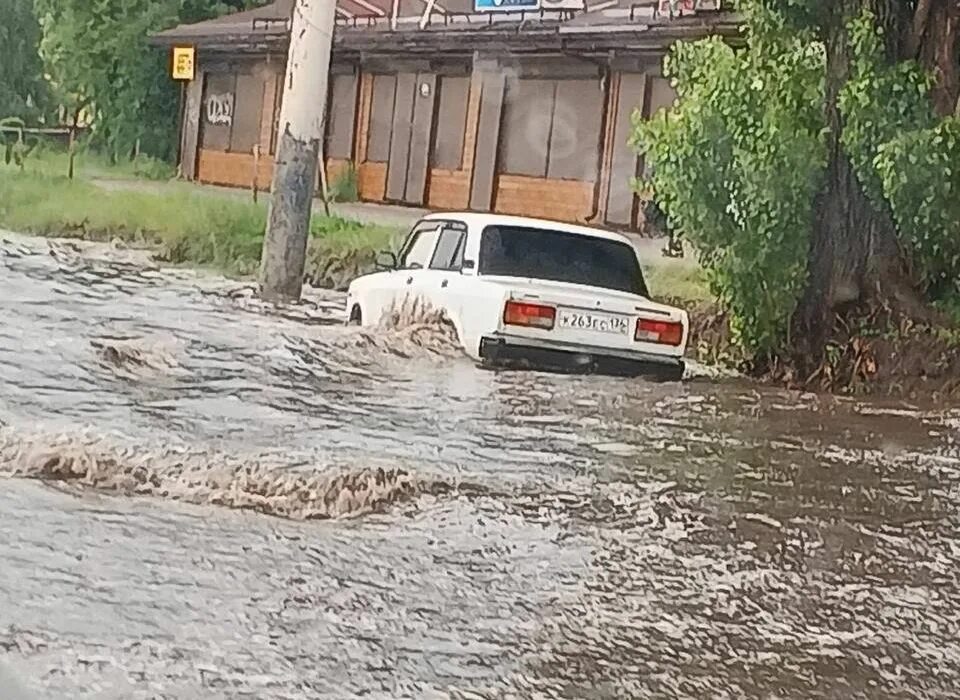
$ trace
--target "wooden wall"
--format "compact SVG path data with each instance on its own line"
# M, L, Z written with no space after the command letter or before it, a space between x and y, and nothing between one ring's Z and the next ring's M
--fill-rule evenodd
M361 163L358 167L358 184L359 196L362 201L377 202L384 202L386 191L387 169L387 163Z
M497 177L494 199L494 210L499 213L535 217L579 223L586 222L593 212L594 182L551 179L501 174Z
M254 183L254 168L255 160L253 152L245 153L199 147L197 151L196 179L204 183L251 189ZM275 143L277 120L279 113L278 99L281 77L277 71L266 73L264 80L257 141L260 149L260 156L257 164L256 183L259 191L268 191L272 184L274 159L272 153ZM327 158L326 163L327 183L331 184L351 163L350 159Z
M604 92L598 94L605 116L601 125L597 158L600 165L600 175L585 173L582 180L497 173L499 156L490 157L502 135L497 135L496 121L489 123L481 135L482 105L487 98L484 91L502 95L503 85L490 87L484 80L485 73L475 72L470 79L461 167L428 167L425 201L428 208L442 210L467 210L475 200L484 202L480 209L492 208L495 212L577 222L607 221L624 226L635 225L635 197L628 183L637 166L636 154L626 144L630 128L630 116L637 106L648 112L653 103L660 107L672 98L659 75L611 71ZM383 202L386 198L388 163L367 161L367 147L374 97L373 73L360 72L352 159L327 159L327 183L332 183L352 163L356 164L359 198L367 202ZM252 154L199 148L197 162L197 179L207 183L250 188L254 179ZM269 76L264 86L259 138L261 155L257 178L259 189L268 191L273 177L273 157L279 74ZM490 197L477 199L476 191L482 183ZM479 169L491 177L478 184ZM446 165L455 165L448 154ZM481 139L486 145L479 149Z
M351 160L345 159L327 158L326 161L326 177L328 186L331 186L341 174L348 170L351 164Z
M470 183L470 173L465 170L450 170L432 169L430 172L428 202L428 208L442 210L463 210L468 208Z
M373 76L369 73L362 73L360 81L360 94L357 123L356 155L359 197L363 201L380 202L385 198L387 168L386 163L367 162L367 147L373 98Z
M198 180L203 183L242 188L252 189L254 174L254 155L200 149L199 157ZM272 185L274 158L269 155L262 155L259 160L257 171L257 186L260 191L268 191ZM328 186L350 165L350 161L339 159L326 159Z
M429 174L427 203L429 208L444 210L464 210L469 208L471 181L480 110L481 88L479 80L475 75L471 80L464 137L461 165L459 170L432 169Z
M253 154L232 153L201 148L199 156L198 180L205 183L246 188L252 188L254 173L254 158ZM257 178L259 190L269 189L272 178L273 168L273 158L267 155L261 157L258 168Z

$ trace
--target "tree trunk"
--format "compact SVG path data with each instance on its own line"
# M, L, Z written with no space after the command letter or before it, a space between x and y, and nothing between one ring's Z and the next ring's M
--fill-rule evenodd
M815 202L815 220L808 257L808 283L793 320L794 331L801 368L812 369L819 364L837 312L847 307L879 298L909 298L906 270L891 212L875 205L867 196L841 144L843 121L838 105L839 92L849 77L851 52L846 23L865 9L871 10L884 28L890 61L895 60L900 53L902 12L896 0L836 0L831 10L835 15L825 24L826 70L826 121L829 128L828 143L828 165L823 184Z
M918 49L921 63L933 73L935 81L931 95L936 113L942 117L954 114L960 92L960 72L958 72L958 33L960 33L960 4L955 0L933 0Z

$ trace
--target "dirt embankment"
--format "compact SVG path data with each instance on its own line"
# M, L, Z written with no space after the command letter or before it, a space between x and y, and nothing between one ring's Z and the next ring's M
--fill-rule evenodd
M787 353L760 360L748 357L733 343L727 316L714 304L699 304L688 308L692 324L689 354L699 361L732 367L762 382L799 390L854 395L871 395L942 401L960 401L960 330L944 318L938 323L916 323L904 318L896 319L878 313L862 314L854 320L839 318L821 362L812 363L806 358L792 357Z
M378 251L372 248L336 249L314 242L308 251L305 275L305 282L313 287L345 291L351 281L357 277L375 271L375 259Z

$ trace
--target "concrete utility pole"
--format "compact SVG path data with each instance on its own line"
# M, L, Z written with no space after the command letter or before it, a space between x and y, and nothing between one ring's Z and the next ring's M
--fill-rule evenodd
M261 263L261 295L264 300L272 302L299 301L301 295L312 203L316 185L318 161L324 130L325 107L327 103L329 69L337 0L296 0L291 25L290 42L279 123L279 137L273 179L273 191Z

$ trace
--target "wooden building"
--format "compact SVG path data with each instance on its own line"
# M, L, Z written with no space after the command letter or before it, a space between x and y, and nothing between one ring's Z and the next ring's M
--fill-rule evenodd
M628 143L632 114L648 118L673 100L673 91L661 73L662 58L675 41L717 34L733 37L738 33L736 18L713 2L686 0L599 0L539 0L540 10L503 10L510 3L528 0L338 0L324 155L329 183L350 167L356 169L360 199L436 209L471 209L635 228L643 223L631 181L644 166ZM191 45L197 48L197 78L186 86L181 145L181 165L184 178L248 188L254 177L254 146L260 147L256 177L262 188L270 186L292 0L281 0L266 7L162 32L152 39L159 46ZM671 17L657 5L678 5L688 11ZM477 12L475 5L489 4L494 11Z

